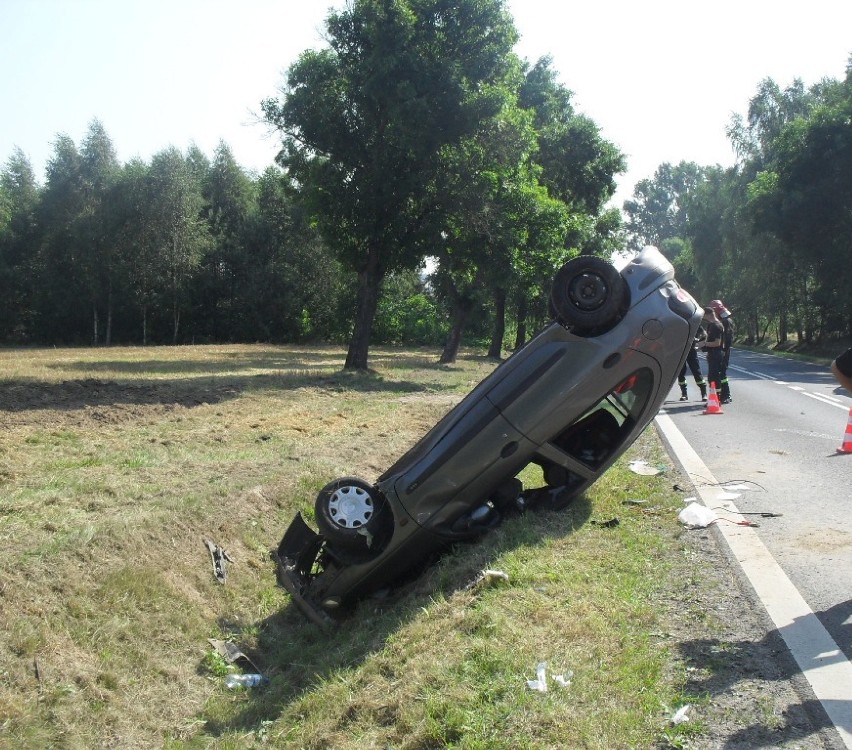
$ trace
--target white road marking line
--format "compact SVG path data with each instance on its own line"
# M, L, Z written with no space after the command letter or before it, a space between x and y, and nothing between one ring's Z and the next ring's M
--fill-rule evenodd
M852 750L852 666L798 591L751 528L736 525L716 524L718 529L742 569L836 729L845 747ZM699 477L710 485L695 483L695 490L706 507L718 507L724 488L720 487L708 468L667 415L658 415L655 421L674 455L690 478ZM724 501L729 511L740 514L732 502Z
M841 403L836 402L820 394L804 391L803 395L814 399L826 404L839 408L844 411L848 411L845 405Z
M810 392L806 388L783 381L762 373L737 366L730 365L729 369L751 376L778 384L789 388L804 395L827 404L841 409L845 411L850 410L842 401L838 400L833 396L815 392Z
M783 428L774 428L772 431L796 435L804 437L825 439L828 440L835 440L837 436L831 436L826 434L810 431L799 430Z

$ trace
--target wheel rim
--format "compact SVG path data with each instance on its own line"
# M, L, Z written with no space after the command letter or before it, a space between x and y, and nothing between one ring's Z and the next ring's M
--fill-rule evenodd
M573 305L583 311L597 310L606 300L608 295L608 288L602 277L594 273L587 272L579 275L570 282L568 290L569 297Z
M342 528L351 529L356 529L365 525L373 515L374 509L373 501L369 493L362 488L354 486L344 486L339 488L332 494L328 506L330 516L335 523Z

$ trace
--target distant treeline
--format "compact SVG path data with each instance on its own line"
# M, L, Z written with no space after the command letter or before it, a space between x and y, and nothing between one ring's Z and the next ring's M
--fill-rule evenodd
M625 158L590 119L578 113L547 57L531 65L511 52L518 35L500 0L418 0L416 12L390 14L380 0L356 0L326 18L326 50L304 52L290 68L279 96L262 102L264 117L282 136L279 160L260 175L244 172L223 142L210 159L198 149L165 148L150 160L120 164L102 123L93 120L80 148L66 135L57 136L42 186L24 153L15 149L0 174L0 343L62 344L350 341L346 367L365 368L370 342L444 345L442 361L451 363L462 341L485 343L491 356L521 344L548 316L547 294L554 270L578 252L603 256L655 244L674 261L680 282L704 302L721 297L737 318L740 335L756 341L771 335L784 342L792 333L806 343L852 335L852 65L843 81L824 80L807 89L798 80L786 90L766 79L751 100L747 117L734 116L727 133L739 157L735 168L662 163L653 177L639 182L622 212L608 206Z
M100 122L93 121L80 149L67 135L57 136L43 186L38 184L29 160L18 148L6 162L0 180L0 342L8 344L149 344L241 341L298 342L314 341L346 342L351 335L357 295L357 276L344 267L316 227L295 184L274 164L258 176L239 167L226 143L220 143L211 160L194 145L184 153L171 146L147 161L117 162L111 141ZM386 274L371 337L372 342L440 346L445 343L450 327L452 301L427 274L435 262L424 255L416 266ZM493 329L493 305L484 290L466 322L465 341L488 345ZM531 326L540 325L546 314L546 276L529 301Z
M271 168L259 177L245 173L235 162L228 147L221 143L211 161L194 146L185 155L173 147L156 154L151 161L118 165L110 139L99 122L94 121L79 151L70 137L58 136L46 172L46 185L39 187L25 155L16 150L2 172L2 211L0 221L0 339L9 343L79 344L204 342L243 340L298 341L308 338L343 339L347 323L340 307L347 279L294 203L279 169Z

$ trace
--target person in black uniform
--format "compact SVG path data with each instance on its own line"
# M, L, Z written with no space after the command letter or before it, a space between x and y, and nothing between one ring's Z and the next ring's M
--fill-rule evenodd
M722 350L723 350L721 367L720 380L718 384L720 391L719 396L722 404L731 403L732 399L730 389L727 373L731 349L735 331L734 323L730 311L725 306L721 300L715 299L709 304L713 308L723 327Z
M706 337L706 333L701 326L698 331L686 360L678 377L678 382L681 392L680 401L687 401L688 397L686 376L688 367L696 383L700 390L702 400L706 401L707 397L707 387L701 371L698 355L698 346Z
M706 306L704 310L703 320L702 324L707 333L707 337L699 347L705 351L708 365L708 379L711 384L719 387L721 377L723 360L723 339L724 329L712 306Z

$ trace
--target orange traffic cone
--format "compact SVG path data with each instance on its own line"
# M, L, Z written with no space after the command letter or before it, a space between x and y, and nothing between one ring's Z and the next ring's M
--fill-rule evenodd
M717 394L715 382L711 382L707 405L703 413L706 414L724 414Z
M847 423L843 443L837 450L838 453L852 453L852 409L850 409L849 417Z

